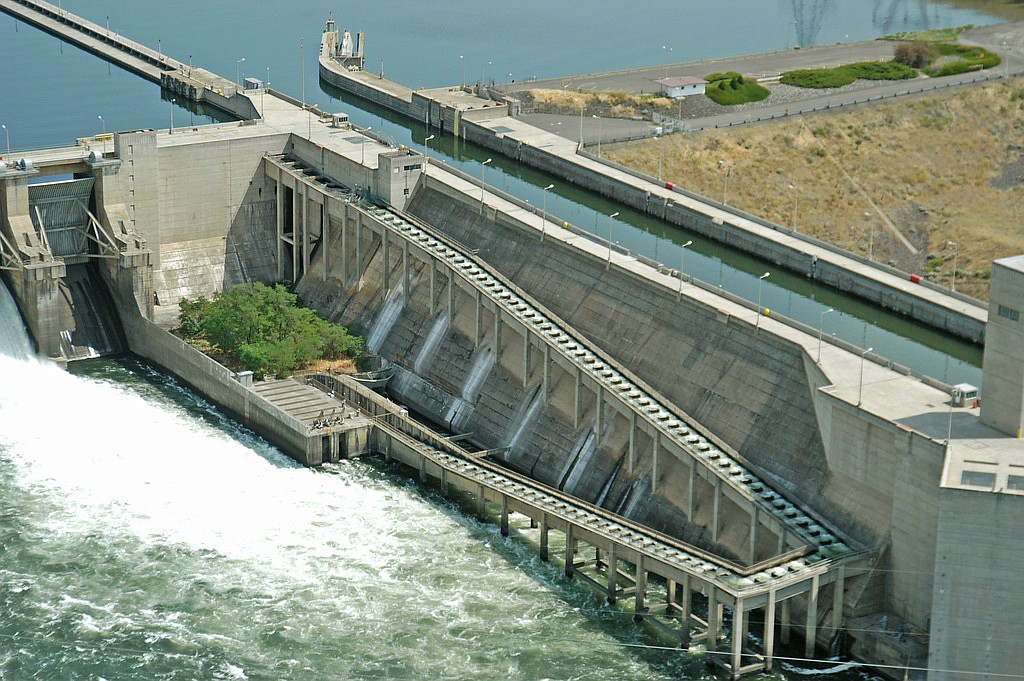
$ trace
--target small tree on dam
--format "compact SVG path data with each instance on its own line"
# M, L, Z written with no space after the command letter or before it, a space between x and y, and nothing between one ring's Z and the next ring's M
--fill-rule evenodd
M285 376L321 361L332 361L347 358L354 359L362 354L363 339L349 333L346 328L329 322L313 310L301 306L297 296L280 284L269 286L258 282L236 286L229 290L217 293L210 299L200 297L194 300L182 299L180 303L179 327L176 332L201 350L220 359L233 368L251 370L257 379L270 375Z

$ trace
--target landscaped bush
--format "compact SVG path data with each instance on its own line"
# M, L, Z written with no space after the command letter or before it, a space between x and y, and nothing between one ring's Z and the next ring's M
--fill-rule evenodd
M917 71L902 64L891 61L887 62L862 62L830 68L796 70L782 73L781 82L795 87L814 88L836 88L851 84L857 79L878 80L899 80L917 77Z
M329 360L360 355L363 339L349 334L345 328L331 323L321 317L313 310L299 306L297 296L281 285L268 286L255 282L214 294L212 300L201 297L194 301L181 299L178 333L188 339L203 342L223 354L228 363L253 371L257 379L269 374L285 376L318 360Z
M749 82L738 72L712 73L704 79L709 82L705 90L706 95L718 104L727 106L759 101L768 97L770 91L755 82Z
M907 42L898 44L894 51L894 61L898 63L912 68L919 69L927 67L939 56L939 52L932 43L922 42Z
M978 46L960 45L943 43L935 46L939 54L945 57L954 57L959 59L952 61L948 61L935 68L926 70L927 76L938 77L962 73L973 70L989 69L1001 63L1001 57Z

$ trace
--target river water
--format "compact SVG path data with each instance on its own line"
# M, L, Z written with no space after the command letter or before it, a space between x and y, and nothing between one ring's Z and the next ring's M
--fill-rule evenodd
M402 473L372 462L354 462L314 471L303 469L166 376L131 360L104 360L73 365L70 374L30 358L14 305L0 286L0 633L0 679L690 679L707 676L701 656L686 659L634 624L627 611L608 607L585 586L563 579L557 566L540 563L530 543L501 538L494 525L473 521L456 506L412 485ZM719 3L656 1L626 13L617 2L475 4L397 0L338 20L343 27L367 32L371 67L383 54L387 76L411 85L433 86L483 78L551 76L872 37L898 30L994 21L947 5L914 1L736 0ZM316 83L315 56L323 20L343 8L327 2L120 3L113 0L64 0L63 7L173 54L227 75L271 76L272 86L328 108L338 105ZM99 131L168 126L171 109L156 87L0 15L0 117L15 149L62 144ZM785 298L837 307L836 328L850 324L854 334L922 335L910 345L937 353L936 362L976 368L981 356L926 332L886 330L893 320L832 293L774 286L785 276L773 275L764 303L786 312ZM738 290L749 286L763 267L753 260L701 247L686 255L705 280L735 278ZM674 267L680 235L628 214L616 230ZM548 209L582 225L617 209L570 189L550 195ZM503 161L488 168L488 181L529 197L550 179ZM424 130L345 102L356 123L385 131L401 143L422 143ZM450 149L448 160L476 173L479 151ZM192 116L180 107L173 114L178 125Z

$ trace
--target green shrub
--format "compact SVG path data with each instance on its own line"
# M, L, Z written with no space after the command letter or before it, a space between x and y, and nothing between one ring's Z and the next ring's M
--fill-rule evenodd
M1001 63L1001 57L978 46L951 44L942 43L935 46L941 55L951 57L959 57L957 61L950 61L937 67L924 71L928 76L937 77L962 73L974 70L988 69L996 66Z
M780 79L781 83L797 87L812 88L836 88L851 84L856 80L856 76L850 71L839 68L832 68L828 69L803 69L790 71L783 73Z
M362 351L362 339L349 334L345 328L332 324L310 309L299 307L297 297L282 285L267 286L261 283L243 285L215 294L212 301L201 297L195 301L182 300L180 304L179 331L188 338L204 339L232 360L261 378L267 374L283 376L321 359L335 359L347 356L356 356Z
M739 72L712 73L704 79L708 81L705 91L706 95L718 104L728 106L763 100L770 95L770 91L754 82L747 82Z

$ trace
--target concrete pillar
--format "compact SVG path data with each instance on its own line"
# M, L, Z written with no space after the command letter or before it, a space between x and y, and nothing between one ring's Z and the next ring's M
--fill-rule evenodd
M549 527L547 514L542 512L540 524L540 543L539 556L542 561L548 561L549 557L548 551L549 547Z
M363 279L363 268L362 249L364 225L363 226L364 216L362 210L356 210L356 236L355 254L356 258L355 265L355 275L357 279L357 291L361 291Z
M292 195L292 218L291 222L292 226L292 277L293 281L297 281L300 276L299 266L300 258L302 223L300 215L302 207L301 192L297 182Z
M284 218L283 211L285 190L282 180L284 172L282 168L277 167L276 190L276 235L277 278L280 282L284 280L284 265L283 261L284 253Z
M651 492L652 496L657 493L657 482L659 473L658 469L659 457L659 451L661 447L661 432L655 428L652 447L652 469Z
M474 336L474 348L479 348L482 338L482 320L483 308L482 293L479 289L475 289L475 313Z
M386 226L381 225L382 255L383 266L382 271L383 276L381 294L383 299L386 299L391 287L390 284L390 246L389 231Z
M437 308L437 261L431 257L428 262L429 272L429 311L428 316L433 317Z
M771 671L773 664L774 648L775 644L776 592L773 590L768 593L768 601L765 613L764 636L765 671Z
M638 554L636 563L634 617L636 618L643 615L646 611L645 603L647 584L647 572L645 566L645 560L643 554Z
M708 606L707 631L706 650L711 653L717 650L717 642L720 628L719 609L717 594L717 588L713 585L708 585L709 592L708 597Z
M582 384L581 377L581 369L576 367L574 379L573 424L574 429L578 429L579 427L581 408L580 410Z
M449 329L453 327L455 315L455 273L449 270L448 273L447 299L448 313L448 319L447 321Z
M637 414L632 408L629 412L630 416L629 439L627 461L627 472L632 473L634 472L638 432L637 429Z
M742 664L742 646L746 628L744 622L744 616L743 603L742 599L737 598L733 611L732 642L732 679L738 679L740 675L739 671Z
M550 346L546 343L543 344L543 368L542 385L543 399L547 403L550 389L550 371L551 365Z
M721 503L722 494L721 485L721 478L716 476L714 486L712 533L712 542L718 542L719 526Z
M788 645L790 641L791 629L791 624L790 601L787 599L782 601L779 614L780 634L780 642L784 645Z
M813 658L815 650L817 621L819 575L814 575L811 581L810 588L808 592L808 603L806 615L805 638L805 657L809 658Z
M508 498L505 494L501 494L501 506L500 531L502 536L509 536L509 521Z
M326 281L330 265L329 255L330 251L330 215L328 199L326 195L323 198L323 205L322 216L323 220L322 231L321 246L323 253L323 279Z
M786 533L785 526L780 524L777 549L777 554L781 554L785 552L786 548Z
M687 520L692 522L695 509L695 498L694 498L696 486L696 461L692 458L689 462L689 470L687 486L687 505L686 510Z
M680 639L682 644L688 644L690 637L690 627L692 603L691 578L687 574L679 584L680 588L679 606L680 610L681 618Z
M755 561L758 536L759 514L759 509L756 504L752 504L750 515L749 550L749 561L752 565Z
M609 604L614 604L617 599L617 558L614 544L612 544L607 553L607 599Z
M845 581L845 566L841 565L838 569L836 579L833 586L832 622L831 625L830 636L834 636L838 632L842 625L843 617L843 597Z
M595 448L599 446L602 440L602 436L604 431L604 398L603 391L599 383L595 388Z
M349 270L348 266L349 260L349 217L350 205L348 201L342 201L341 248L341 280L343 285L347 285L349 280Z
M501 347L501 318L500 307L496 301L493 308L494 322L494 345L495 361L500 364Z
M574 546L573 527L571 523L567 523L567 527L565 537L565 575L568 577L572 577L574 572Z
M310 263L311 239L310 210L311 200L309 187L305 183L301 183L302 195L302 236L301 240L302 248L301 252L302 268L303 274L308 271Z
M523 388L526 388L528 384L530 375L530 332L524 325L523 330L523 373L522 382Z
M407 240L403 239L402 257L403 295L407 302L410 298L411 289L410 274L410 262L409 243Z
M482 520L485 518L485 488L483 484L478 484L477 497L477 517Z

